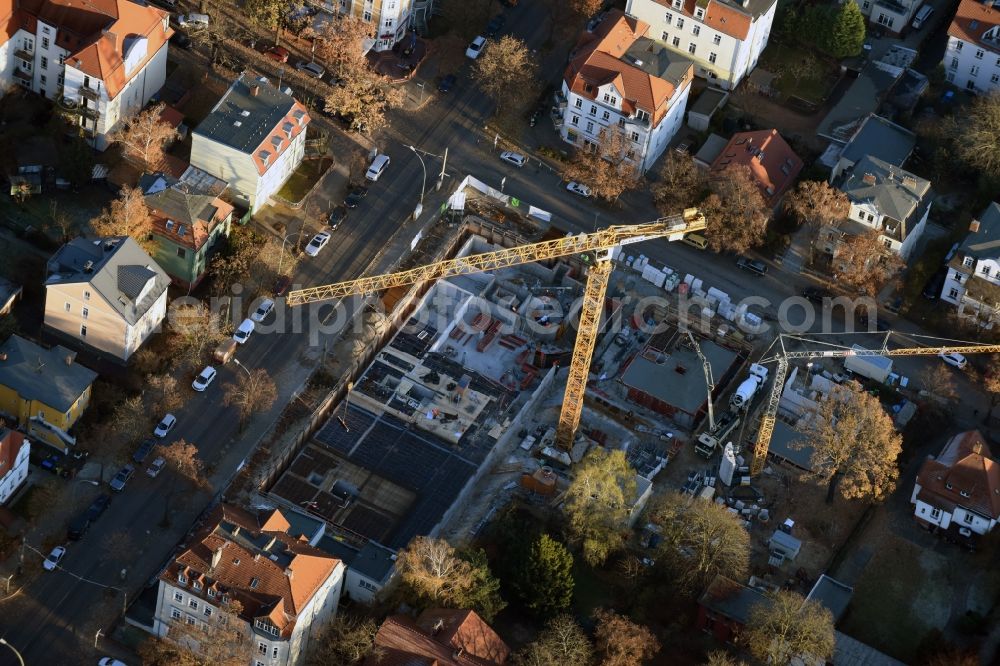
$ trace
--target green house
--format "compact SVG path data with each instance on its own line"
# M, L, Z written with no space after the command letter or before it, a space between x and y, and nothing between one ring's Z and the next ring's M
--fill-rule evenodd
M152 235L157 245L153 257L176 284L184 288L193 288L206 274L209 256L222 236L228 236L235 207L221 199L211 191L200 188L194 183L178 180L166 174L158 174L141 184L152 220Z

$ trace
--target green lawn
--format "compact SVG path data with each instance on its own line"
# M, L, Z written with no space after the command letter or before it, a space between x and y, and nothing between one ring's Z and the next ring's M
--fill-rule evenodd
M298 203L310 192L313 187L332 164L332 160L327 157L320 160L304 160L293 173L278 193L278 196L293 204Z
M776 43L771 43L759 60L759 67L778 75L774 85L784 98L797 97L814 104L821 104L829 94L838 80L830 62L823 57L799 46Z

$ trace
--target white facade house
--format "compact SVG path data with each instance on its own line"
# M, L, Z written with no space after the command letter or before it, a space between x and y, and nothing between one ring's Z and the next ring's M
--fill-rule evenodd
M920 525L956 541L969 543L992 530L1000 517L1000 464L993 458L989 447L979 431L969 431L953 436L937 457L928 459L920 469L911 496L915 518Z
M310 642L337 612L343 584L345 567L341 561L288 534L290 524L279 510L259 516L233 506L221 504L207 517L202 528L191 536L188 547L175 557L160 576L153 628L153 634L197 647L197 632L179 631L177 625L200 628L225 618L225 604L236 600L242 606L237 618L247 626L240 632L247 636L250 666L296 666L303 663Z
M899 35L910 28L911 21L920 7L924 4L924 0L858 0L858 4L861 11L872 25L876 26L888 33Z
M991 0L984 2L976 0L962 0L948 30L949 39L943 60L947 80L958 87L980 93L986 93L1000 90L1000 4Z
M695 66L695 75L709 80L711 85L731 91L753 70L768 42L777 6L777 0L753 0L733 1L711 0L697 2L693 0L627 0L626 13L650 25L648 36L672 51L692 60Z
M402 40L415 17L415 12L430 11L414 5L433 4L430 0L417 1L413 0L326 0L325 4L329 12L347 14L373 26L373 40L372 49L376 51L386 51Z
M583 35L573 53L563 79L561 106L562 116L560 132L563 140L585 149L594 149L609 132L622 132L628 156L643 174L653 165L682 125L693 78L693 65L689 60L679 57L644 36L648 30L648 25L613 9L594 30Z
M168 42L173 30L168 25L169 13L155 7L126 0L96 0L69 11L64 3L51 0L22 3L6 17L6 30L0 32L6 40L0 47L0 79L5 87L16 84L60 103L61 107L78 115L80 125L97 150L104 150L113 139L108 139L126 118L140 110L165 83Z
M6 504L27 479L30 453L30 442L20 433L0 426L0 505Z
M942 300L958 307L960 316L972 318L985 328L992 328L1000 311L1000 204L991 203L978 218L971 223L969 232L948 264L948 271L940 296Z
M247 74L243 74L235 80L210 113L192 133L191 165L227 182L234 197L252 211L268 204L269 198L281 188L304 158L306 131L310 118L305 107L285 91L278 90L264 77L254 78Z

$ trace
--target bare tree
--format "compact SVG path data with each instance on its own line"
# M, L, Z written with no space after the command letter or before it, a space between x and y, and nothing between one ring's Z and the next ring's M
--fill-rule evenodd
M402 583L411 589L419 597L423 597L437 603L445 603L462 595L474 582L473 570L470 564L458 556L454 548L445 540L420 536L414 538L407 546L397 554L396 568L400 573Z
M347 72L341 85L334 86L325 99L325 109L331 113L339 114L350 120L351 128L359 132L374 133L386 126L387 122L386 114L388 110L401 107L405 100L405 93L401 88L394 86L384 77L373 71L365 70L356 72Z
M260 29L274 30L274 40L276 44L280 41L283 15L288 11L288 3L284 0L244 0L244 10L253 25Z
M945 123L946 133L951 139L953 154L971 170L984 173L1000 173L1000 153L995 149L1000 143L1000 92L995 92L976 96L962 113L952 115Z
M598 608L593 615L596 625L594 634L597 651L601 656L600 666L639 666L644 662L652 658L660 649L660 643L647 627L634 623L630 619L613 611Z
M167 639L149 638L140 646L139 650L144 666L244 666L251 661L251 656L254 649L248 622L240 616L242 605L239 601L224 596L222 603L216 604L216 612L193 625L180 621L171 621Z
M110 424L120 440L131 441L137 440L150 432L151 417L140 395L136 395L125 399L114 408Z
M308 666L349 666L360 663L369 657L379 659L383 652L375 643L375 637L379 629L379 624L373 618L360 616L341 610L320 632L316 640L310 644L306 662Z
M892 420L877 398L864 391L858 384L847 384L828 395L802 429L803 439L791 445L796 448L811 447L810 465L814 469L805 475L828 483L827 501L831 503L838 486L842 496L849 499L885 500L894 488L899 474L897 460L901 450L901 437L895 430Z
M894 252L882 243L879 232L873 229L868 229L858 234L850 236L837 246L834 257L834 263L837 268L836 278L841 285L856 292L874 297L904 265L902 259Z
M63 210L59 208L58 202L53 200L50 204L49 208L51 224L58 231L60 243L65 243L75 236L74 232L74 223L71 217Z
M125 158L147 171L153 171L163 158L165 146L180 137L177 130L161 119L161 114L166 107L165 103L159 103L144 110L126 120L121 130L115 133L114 140L122 147Z
M593 195L613 202L626 191L633 189L640 184L638 158L633 145L623 129L613 126L600 131L597 148L590 150L583 148L577 150L572 160L563 171L563 177L567 180L572 180L583 183L591 188Z
M168 313L169 329L171 333L170 341L171 355L175 366L196 372L205 360L208 353L218 344L227 337L222 329L222 323L218 313L210 311L203 303L172 306Z
M727 653L722 651L717 650L708 654L704 666L748 666L745 661L739 660Z
M536 86L538 66L537 59L533 57L525 42L510 35L504 35L497 41L487 42L481 54L473 63L473 77L479 85L480 90L496 104L498 113L506 109L508 103L517 98L532 98ZM515 96L510 93L515 90L519 93Z
M920 373L920 383L922 388L935 395L947 402L955 402L960 396L954 373L950 368L942 363L931 365Z
M169 492L164 496L164 512L161 521L161 525L166 526L170 524L170 503L178 489L176 482L178 478L187 482L199 489L207 489L209 485L203 462L199 459L197 447L181 438L167 446L160 449L160 455L166 463L167 468L174 473Z
M664 215L674 215L687 208L697 206L707 193L707 173L696 165L691 155L671 150L664 156L658 180L652 189L657 209Z
M706 217L708 246L715 251L728 251L742 253L762 244L765 238L767 224L771 216L771 210L762 196L758 184L747 166L739 165L714 174L708 182L712 193L702 202L702 209Z
M277 397L277 386L264 368L258 368L240 374L237 382L231 382L224 384L224 403L228 406L235 406L239 409L241 433L255 412L270 409Z
M515 663L521 666L590 666L594 660L594 648L586 634L572 616L565 614L560 614L551 619L535 641L516 654Z
M831 223L840 219L846 218L850 210L850 203L846 195L841 191L832 187L824 181L814 181L808 180L799 182L794 189L784 197L784 206L787 212L795 217L799 222L817 227Z
M174 411L184 405L184 397L180 391L176 378L168 374L152 375L146 377L146 397L150 410L153 414L160 415Z
M100 215L91 221L91 225L95 233L100 237L123 236L129 236L142 247L148 251L156 244L151 241L152 221L141 190L135 187L125 186L121 191L119 197L112 202Z
M314 55L334 72L338 78L356 77L361 74L367 74L369 70L363 47L364 40L372 35L370 25L349 14L335 14L317 28L309 27L304 30L302 36L314 40Z
M793 591L780 590L769 601L760 603L751 609L750 616L746 629L747 644L752 654L763 662L775 664L788 664L792 659L807 655L823 663L832 657L834 648L834 626L832 614L818 602L805 599Z

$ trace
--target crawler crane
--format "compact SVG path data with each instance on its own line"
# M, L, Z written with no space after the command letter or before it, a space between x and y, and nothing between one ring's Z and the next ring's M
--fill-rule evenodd
M589 266L580 315L580 320L557 430L557 444L565 450L571 449L581 416L585 390L612 266L611 253L615 247L657 238L673 241L681 239L685 234L706 229L705 216L697 208L687 208L683 213L658 219L646 224L612 226L592 233L582 233L551 240L441 261L399 272L362 278L289 292L286 301L289 306L294 306L360 294L371 294L395 287L406 286L458 275L487 272L512 266L581 254Z

